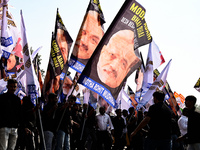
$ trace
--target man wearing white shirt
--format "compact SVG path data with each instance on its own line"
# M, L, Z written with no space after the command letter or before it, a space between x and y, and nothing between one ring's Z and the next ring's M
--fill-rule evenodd
M182 112L182 114L180 118L178 120L178 125L180 130L181 136L183 136L187 133L188 119L188 108L185 107ZM187 146L186 141L184 141L180 143L183 150L184 148L184 146L186 150Z
M181 136L185 135L187 132L188 116L187 118L188 114L187 116L188 113L188 109L186 108L184 108L182 112L182 114L180 118L178 120L178 124L181 134Z
M109 134L110 134L107 129L109 125L112 135L113 135L114 128L110 117L109 115L105 113L105 109L104 107L100 107L99 110L100 113L96 116L97 126L97 137L98 141L97 142L97 148L98 150L102 150L103 149L103 145L104 145L104 149L106 150L110 150L112 145L112 142Z

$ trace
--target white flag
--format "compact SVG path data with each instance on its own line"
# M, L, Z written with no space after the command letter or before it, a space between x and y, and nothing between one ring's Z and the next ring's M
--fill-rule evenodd
M159 49L159 48L154 41L153 39L149 46L149 49L151 49L152 55L153 66L153 70L157 69L159 66L165 62L163 55L162 55L160 50Z
M17 43L19 37L19 33L15 23L14 19L12 15L8 10L8 3L7 5L8 0L4 0L1 4L3 7L3 11L0 11L0 15L2 15L2 21L0 18L1 30L1 44L0 57L2 56L7 59L8 59L10 55L12 50L13 50Z
M122 109L120 110L126 109L127 110L131 107L133 107L132 102L128 95L124 90L123 87L120 92L116 101L116 102L118 106L116 107Z
M34 68L31 57L29 47L28 49L28 44L26 34L26 30L23 17L22 12L21 10L21 32L23 52L24 63L25 71L24 69L26 76L26 84L27 86L26 91L27 95L30 95L31 96L31 100L35 105L36 103L36 94L38 94L36 87L36 83L37 77L34 76L36 76Z
M171 62L171 59L166 66L154 82L146 93L143 97L141 101L138 104L137 109L138 111L141 107L145 106L152 97L153 93L157 90L162 90L166 83L166 80L168 72Z

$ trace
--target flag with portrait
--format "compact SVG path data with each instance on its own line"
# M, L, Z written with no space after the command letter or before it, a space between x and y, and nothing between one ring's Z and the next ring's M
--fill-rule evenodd
M68 67L67 62L68 64L68 59L69 51L73 42L73 41L66 28L62 20L58 10L57 9L55 28L55 32L53 33L52 34L51 49L50 53L49 62L45 78L43 88L43 95L46 99L47 97L47 95L51 92L55 93L59 95L62 89L62 85L64 80L67 75Z
M141 62L140 60L138 51L136 51L138 47L149 43L153 40L151 36L144 18L145 13L145 9L139 3L134 0L125 1L125 2L121 8L106 32L96 48L91 58L90 58L79 79L78 82L102 96L112 107L116 107L115 106L116 99L124 83L129 75L140 66Z
M81 73L87 63L94 51L99 42L103 36L104 34L104 29L103 25L105 22L104 16L101 8L99 0L90 0L88 7L81 26L75 42L71 56L69 62L69 66L76 71L80 73Z
M19 41L21 40L20 35L20 34L16 25L14 18L8 8L8 0L4 0L6 1L1 1L0 5L1 5L0 13L1 17L0 19L1 29L0 27L1 35L1 42L0 55L0 59L2 56L1 62L0 62L2 67L1 68L1 78L7 76L15 74L17 70L16 71L16 66L19 65L20 59L22 62L22 48L20 48L20 53L18 56L16 53L16 49L19 49Z

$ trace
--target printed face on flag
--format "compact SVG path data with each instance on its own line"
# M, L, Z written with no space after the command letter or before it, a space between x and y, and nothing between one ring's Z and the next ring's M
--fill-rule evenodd
M57 42L61 51L64 61L64 64L66 64L68 57L68 45L65 33L65 31L61 29L57 29L57 34L56 39L57 37Z
M64 80L63 87L62 86L63 90L63 94L66 94L67 95L72 87L73 83L71 79L66 76Z
M11 70L12 69L16 66L16 62L17 62L14 54L10 54L10 55L7 61L7 70Z
M114 88L118 87L122 82L130 70L130 68L139 62L139 58L135 55L134 50L134 32L130 30L121 30L114 34L113 34L108 43L108 44L103 46L97 65L97 70L98 76L102 82L109 86L109 87Z
M87 88L96 92L114 108L116 104L115 98L116 99L124 83L130 74L138 68L141 62L138 56L140 55L136 52L137 48L143 45L150 43L152 39L148 29L144 18L145 10L141 5L134 0L129 1L125 1L125 2L109 27L97 46L93 54L84 68L78 81L80 83L87 87Z
M94 51L96 47L101 39L104 33L102 29L100 21L100 17L99 13L93 10L90 10L85 17L81 28L78 35L74 48L73 53L74 56L80 59L89 59Z

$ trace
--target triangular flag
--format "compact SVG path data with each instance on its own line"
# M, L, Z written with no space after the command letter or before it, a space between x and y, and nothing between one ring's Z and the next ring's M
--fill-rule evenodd
M157 90L162 90L166 83L166 80L168 73L169 68L171 64L171 59L166 66L154 82L146 93L143 97L141 101L138 104L137 108L138 110L142 107L145 106L152 97L153 93Z
M28 49L28 44L26 34L26 30L23 17L22 13L22 9L21 12L21 31L22 43L24 58L23 56L24 62L25 71L24 69L26 76L26 83L27 87L26 92L31 97L31 101L36 105L36 97L38 93L37 88L39 87L36 87L36 83L37 79L34 68L31 57L29 47Z

